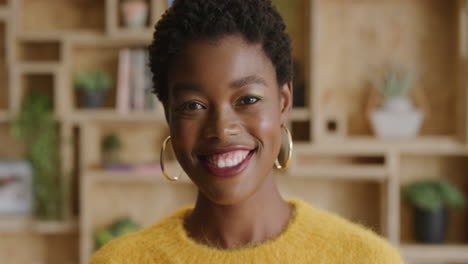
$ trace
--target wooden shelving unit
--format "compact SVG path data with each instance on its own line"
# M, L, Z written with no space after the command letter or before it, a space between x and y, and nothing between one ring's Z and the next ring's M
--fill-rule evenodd
M300 199L372 228L400 249L408 263L468 263L468 230L465 226L468 216L467 210L453 212L447 245L418 245L412 238L411 211L401 199L401 186L421 178L448 178L460 186L468 186L467 170L468 158L468 66L468 5L466 0L420 0L404 1L382 0L311 0L293 1L273 0L281 8L293 41L293 53L298 69L295 91L299 98L288 122L296 144L291 169L277 177L281 192L287 197ZM12 119L18 111L25 93L32 90L41 90L53 97L55 115L60 126L63 179L71 193L65 202L64 222L38 223L28 216L0 217L0 249L14 243L22 243L41 253L25 256L11 252L4 258L0 253L0 263L30 263L34 262L61 263L86 263L94 248L93 234L121 216L128 215L144 226L152 224L179 207L192 204L197 191L185 174L179 183L167 182L159 172L111 172L103 169L100 142L107 133L115 132L122 138L124 147L121 159L133 163L158 162L161 143L167 134L167 127L161 106L151 112L135 112L124 115L117 111L115 98L116 86L112 88L104 107L92 110L84 108L79 104L72 82L73 74L82 69L98 68L108 72L116 81L119 50L129 47L145 47L151 42L154 25L166 9L166 0L149 0L151 10L147 27L137 32L123 28L119 13L119 0L96 1L92 0L0 0L0 150L0 159L21 159L23 146L8 135ZM364 112L369 87L367 81L377 64L389 62L410 65L421 72L420 82L416 83L426 91L430 110L419 137L409 140L379 140L373 136ZM63 249L57 258L49 257L38 236ZM174 162L169 167L172 176L181 171ZM330 136L330 128L338 126L339 133ZM336 118L333 127L326 121L331 117Z

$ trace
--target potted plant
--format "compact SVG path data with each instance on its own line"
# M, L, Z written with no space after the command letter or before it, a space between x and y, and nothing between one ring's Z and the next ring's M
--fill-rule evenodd
M120 139L117 134L113 133L112 133L105 136L102 141L103 159L105 165L110 165L115 164L119 162L119 153L121 149L122 144Z
M403 191L405 200L414 208L414 223L416 239L421 242L428 243L440 243L444 241L445 237L448 220L447 208L452 207L457 208L465 206L465 198L462 192L449 182L444 180L427 180L412 183L406 186Z
M87 71L85 72L80 72L75 75L74 81L74 85L77 90L81 92L81 104L88 108L97 108L101 106L105 94L109 89L111 85L111 78L108 73L100 71Z
M117 220L108 228L104 230L97 231L94 235L95 245L95 251L110 241L118 237L138 231L142 227L128 216L126 216Z
M383 80L374 80L373 83L379 92L383 102L382 106L370 112L370 119L373 130L376 135L381 138L410 138L414 137L418 134L424 118L424 113L414 107L412 102L409 97L409 93L411 88L414 77L410 74L392 67L385 72Z
M138 30L143 28L146 26L148 17L149 9L147 0L121 0L121 11L123 23L127 28L134 30Z
M13 122L12 130L12 134L23 141L26 147L26 159L30 162L33 173L34 207L34 214L38 220L60 220L62 216L64 193L65 191L62 185L61 177L59 148L60 138L58 134L56 121L54 120L51 100L49 96L38 92L32 92L24 98L19 114Z

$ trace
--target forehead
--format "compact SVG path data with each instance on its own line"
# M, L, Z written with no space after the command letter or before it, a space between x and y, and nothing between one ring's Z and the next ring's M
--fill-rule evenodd
M169 69L168 80L168 87L171 88L175 83L180 82L194 83L203 86L223 86L247 76L257 75L268 81L276 82L276 73L273 65L271 61L266 55L260 43L248 43L242 36L236 35L229 35L216 40L197 40L191 43L174 61Z

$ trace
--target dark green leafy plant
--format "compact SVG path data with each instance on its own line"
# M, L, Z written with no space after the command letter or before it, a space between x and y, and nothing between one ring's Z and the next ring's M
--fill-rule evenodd
M109 229L98 231L94 234L95 242L95 248L96 250L115 238L131 233L138 231L141 227L141 226L128 217L122 217L112 224Z
M100 71L87 71L85 72L80 72L75 74L74 81L75 88L86 93L92 93L104 91L109 89L111 85L111 78L108 73Z
M12 128L13 135L23 141L26 147L26 157L33 167L35 200L34 209L36 217L43 220L59 220L62 216L64 191L61 185L60 158L59 153L59 137L56 123L53 117L52 103L49 96L38 92L32 92L25 97L19 114L14 121Z
M121 146L121 141L117 134L113 133L106 135L103 139L102 143L102 147L105 152L117 151L120 150Z
M414 206L423 210L434 211L446 206L457 208L464 207L466 199L461 191L448 181L442 180L427 180L413 183L406 186L403 191L405 200Z

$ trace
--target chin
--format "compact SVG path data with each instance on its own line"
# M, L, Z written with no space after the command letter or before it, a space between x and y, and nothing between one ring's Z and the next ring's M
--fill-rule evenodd
M259 179L255 182L250 181L245 181L246 176L243 181L231 182L232 183L226 182L222 183L222 186L218 186L211 184L203 186L197 185L200 192L204 197L212 202L212 203L220 205L234 205L242 202L248 199L256 193L259 189L262 183L265 178Z

